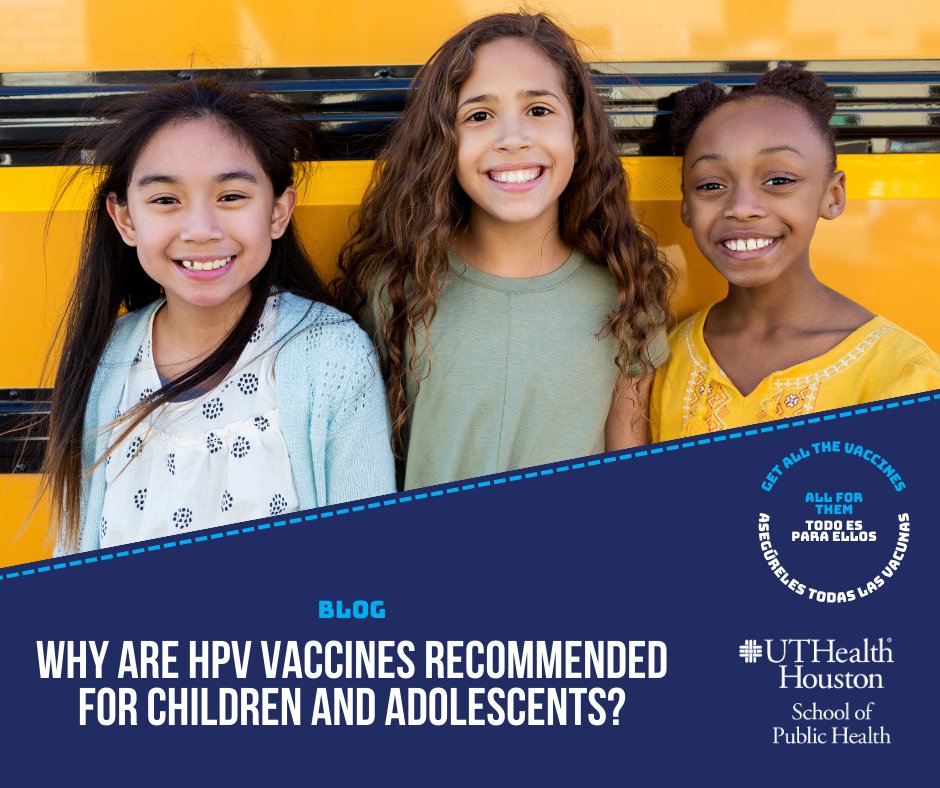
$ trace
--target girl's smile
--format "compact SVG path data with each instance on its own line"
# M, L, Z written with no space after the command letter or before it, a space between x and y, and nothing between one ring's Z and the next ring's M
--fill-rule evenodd
M495 168L489 172L489 178L505 191L525 191L540 185L547 169L539 165L528 166L524 165L518 165L501 169Z
M575 138L573 113L559 69L534 45L515 37L504 37L480 46L476 51L474 68L458 92L456 125L458 149L457 180L471 202L471 227L483 224L492 227L531 225L542 232L558 225L558 200L570 181L575 159Z
M290 188L276 198L270 180L255 156L214 119L201 119L168 124L155 133L141 153L133 170L124 206L113 196L108 202L109 212L126 243L137 248L138 258L145 272L165 290L169 310L191 307L213 310L222 306L231 318L230 306L240 307L247 303L248 285L269 260L272 240L281 236L286 229L297 194Z

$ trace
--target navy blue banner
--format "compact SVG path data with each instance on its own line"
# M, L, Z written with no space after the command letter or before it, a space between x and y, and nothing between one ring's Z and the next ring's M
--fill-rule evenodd
M689 784L915 784L927 772L935 736L936 575L935 438L940 420L940 393L414 492L378 500L0 571L3 779L43 783L90 778L100 785L210 780L236 785L300 780L325 784Z

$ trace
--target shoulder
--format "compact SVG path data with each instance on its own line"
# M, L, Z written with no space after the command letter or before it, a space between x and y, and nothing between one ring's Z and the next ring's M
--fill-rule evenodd
M869 336L878 339L880 343L886 346L890 345L893 350L902 351L909 355L917 355L924 354L937 355L926 342L913 334L884 317L879 315L869 321Z
M98 365L98 375L117 369L126 372L126 367L133 363L138 350L146 335L152 315L162 304L163 300L157 300L140 309L124 314L116 320Z
M673 368L690 364L704 363L705 355L703 347L704 341L702 329L708 308L690 315L681 321L667 333L667 341L669 354L668 363L661 368L665 373L665 367Z
M669 342L671 347L675 347L684 342L687 338L701 336L705 317L708 310L706 309L694 313L682 320L674 327L668 333Z
M331 306L299 297L289 293L283 293L278 309L277 341L281 343L278 362L290 364L316 362L315 366L306 370L308 374L325 374L328 368L340 369L352 366L360 366L368 360L374 352L372 342L351 316Z
M879 363L890 364L894 370L900 369L902 373L916 371L931 377L940 382L940 356L925 341L879 315L871 323L871 330L862 342L872 342L875 350L874 358Z
M617 297L617 284L610 270L603 264L580 250L575 251L577 265L573 270L569 281L583 288L590 288L597 292Z
M279 296L281 302L278 308L278 340L291 340L294 336L303 334L324 341L353 342L368 341L365 333L351 316L333 307L323 303L309 300L290 293L283 293Z

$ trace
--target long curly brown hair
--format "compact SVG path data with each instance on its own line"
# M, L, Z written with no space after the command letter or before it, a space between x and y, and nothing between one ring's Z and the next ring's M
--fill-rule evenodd
M370 185L360 207L357 227L338 255L341 277L334 286L340 307L360 317L373 297L386 306L374 338L385 346L384 367L396 454L403 456L403 431L410 403L407 388L409 377L418 385L422 359L416 348L425 347L448 266L448 246L453 236L468 226L470 203L455 179L458 148L456 126L457 95L474 67L476 49L503 37L516 37L537 47L560 71L574 115L578 154L569 184L561 196L559 208L561 238L568 246L580 249L611 272L618 290L618 305L603 328L618 340L617 364L623 377L628 378L630 365L639 362L652 369L645 352L651 336L666 323L666 305L675 277L651 238L629 211L627 179L617 154L613 132L575 41L547 15L518 13L489 15L468 25L443 44L416 75L402 115L378 157Z

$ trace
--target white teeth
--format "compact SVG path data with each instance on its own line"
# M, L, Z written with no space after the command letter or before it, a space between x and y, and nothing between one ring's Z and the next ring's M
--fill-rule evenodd
M199 271L208 270L214 270L222 267L231 261L232 257L231 256L211 261L204 262L187 260L182 260L181 263L186 269Z
M542 169L541 167L507 171L491 171L489 174L491 179L500 183L525 183L534 180L540 176Z
M773 243L774 239L761 238L757 239L753 238L747 239L732 239L722 242L724 246L731 251L743 252L748 251L754 251L762 249Z

